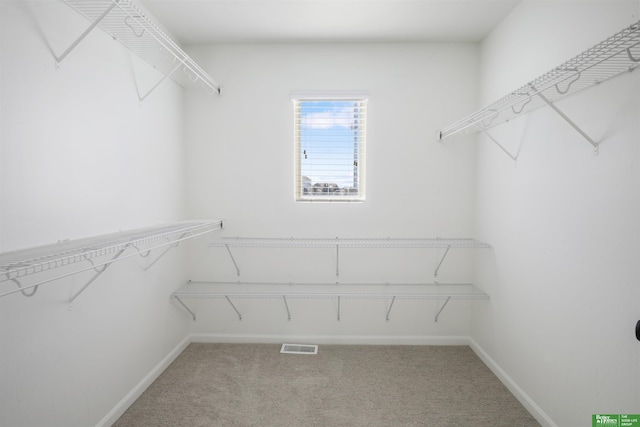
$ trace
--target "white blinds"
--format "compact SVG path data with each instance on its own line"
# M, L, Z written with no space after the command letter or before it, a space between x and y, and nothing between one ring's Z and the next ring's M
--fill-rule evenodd
M296 180L295 184L296 200L301 201L363 201L365 197L365 171L366 113L367 99L325 99L294 99L295 145Z

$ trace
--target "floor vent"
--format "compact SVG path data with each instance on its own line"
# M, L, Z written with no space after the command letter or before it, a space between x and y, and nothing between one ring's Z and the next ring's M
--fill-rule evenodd
M287 354L318 354L318 345L292 344L282 344L281 348L280 353Z

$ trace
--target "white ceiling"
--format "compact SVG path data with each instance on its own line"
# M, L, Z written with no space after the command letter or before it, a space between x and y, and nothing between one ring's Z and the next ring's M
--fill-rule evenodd
M396 42L419 41L480 41L501 20L513 9L520 0L143 0L144 5L166 29L184 45L223 43L264 42Z

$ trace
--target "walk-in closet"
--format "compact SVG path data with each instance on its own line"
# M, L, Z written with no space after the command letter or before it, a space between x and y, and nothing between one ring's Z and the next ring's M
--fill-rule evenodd
M383 426L640 426L640 55L640 0L1 0L0 7L0 421L1 427L378 425Z

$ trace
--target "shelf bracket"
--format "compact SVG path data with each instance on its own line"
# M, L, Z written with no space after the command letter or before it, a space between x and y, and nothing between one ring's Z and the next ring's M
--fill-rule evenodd
M436 313L434 321L437 322L439 317L439 316L443 310L450 300L451 298L451 296L448 296L445 301L444 303L437 313Z
M491 117L489 117L489 121L490 122L486 123L485 122L486 119L482 119L481 122L484 127L489 127L494 120L499 116L499 112L497 110L493 109L492 110L491 109L492 113Z
M336 244L336 277L339 277L339 244Z
M337 309L337 321L340 321L341 319L341 308L340 303L341 305L341 298L339 294L337 297L338 308Z
M29 293L26 292L25 289L22 289L22 286L20 282L15 278L10 278L9 280L15 283L20 290L20 291L23 295L27 297L31 297L37 292L38 288L38 286L33 287L33 290Z
M142 258L146 258L150 255L151 251L150 249L144 252L139 249L136 245L132 244L130 244L131 248L132 246Z
M519 96L528 96L527 100L523 103L522 104L518 112L517 110L516 112L515 105L512 105L511 108L512 112L517 115L521 114L524 110L527 104L528 104L532 101L532 97L530 94L526 93L518 93Z
M106 263L98 266L97 267L91 258L89 258L85 255L84 257L86 261L90 263L92 267L91 269L95 270L98 274L101 274L107 267Z
M632 62L640 62L640 58L636 58L632 55L631 48L636 46L640 43L636 43L635 45L630 47L626 49L627 54L629 58Z
M168 73L163 76L147 93L140 97L139 95L139 101L142 102L158 87L165 81L175 73L183 64L184 63L180 62Z
M143 269L147 271L156 263L166 254L172 249L178 247L181 240L185 237L187 233L183 233L175 243L169 245L155 260L150 263ZM168 239L169 243L171 243L172 242Z
M242 316L241 314L232 302L230 298L226 295L225 294L225 298L230 305L236 313L237 314L240 321L242 320Z
M573 83L580 79L581 75L581 72L576 69L567 69L567 71L571 72L575 72L577 73L574 79L569 82L565 90L564 91L560 89L557 83L555 84L555 88L557 92L561 95L564 95L568 93Z
M476 124L476 125L481 132L494 143L506 154L514 161L516 161L518 155L516 154L515 156L508 151L504 146L491 135L481 126L477 123Z
M451 245L449 244L446 249L434 272L434 280L436 284L438 284L437 280L438 274L438 272L446 257L451 247Z
M287 317L288 321L291 321L291 316L289 308L287 301L286 296L283 295L283 299L284 303L287 313Z
M595 141L587 134L574 122L547 98L532 85L530 86L547 105L548 105L559 115L571 126L585 139L593 146L595 155L599 154L599 144Z
M124 248L119 251L112 257L110 261L105 264L103 268L97 271L95 275L83 286L68 300L68 304L72 304L75 299L91 284L115 261L116 261L129 246L125 246Z
M112 10L117 6L120 0L113 0L113 3L82 33L60 56L55 57L57 67L73 49L97 26L99 25L102 20L107 17Z
M235 259L233 256L233 255L228 244L225 244L225 247L235 267L237 276L239 277L240 275L240 271Z
M189 308L178 296L174 295L173 297L190 313L193 319L193 321L196 321L196 314L191 310Z
M390 313L392 309L394 303L396 299L396 296L393 296L389 307L386 316L386 321L389 322L390 320Z

